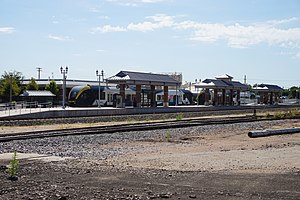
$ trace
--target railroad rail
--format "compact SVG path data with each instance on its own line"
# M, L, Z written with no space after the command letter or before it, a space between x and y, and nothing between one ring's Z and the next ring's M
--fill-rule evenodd
M270 119L257 119L252 116L244 116L240 117L232 117L210 118L193 119L177 120L172 120L160 122L152 122L136 123L124 124L105 126L100 126L85 128L76 128L55 130L51 130L30 132L17 133L3 134L0 135L0 142L6 142L16 140L21 140L37 138L53 137L74 135L95 134L109 134L119 132L142 131L160 129L181 128L194 126L198 126L218 124L228 124L235 123L252 122L260 120L272 120Z

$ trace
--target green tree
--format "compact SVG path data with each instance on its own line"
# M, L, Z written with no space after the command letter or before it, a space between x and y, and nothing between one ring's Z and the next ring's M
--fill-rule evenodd
M288 90L290 89L284 89L282 93L282 96L289 96L290 91Z
M294 86L290 88L289 89L289 96L288 94L289 98L295 98L299 97L300 88L295 86Z
M10 72L6 72L6 70L2 76L1 75L0 82L0 94L4 101L9 101L10 95L10 86L12 86L12 96L17 96L20 94L21 90L21 84L24 78L21 72L15 72L17 71Z
M27 84L26 89L27 90L38 90L39 88L39 87L34 78L31 78L30 82Z
M59 87L58 89L56 82L53 80L51 80L49 84L46 85L45 90L51 91L53 94L57 95L59 91Z

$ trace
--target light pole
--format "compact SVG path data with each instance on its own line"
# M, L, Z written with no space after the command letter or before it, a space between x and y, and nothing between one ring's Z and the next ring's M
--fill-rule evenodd
M176 84L176 97L175 101L176 99L175 106L178 106L178 93L177 92L178 88L178 84Z
M12 79L13 75L11 73L9 74L10 78L10 103L12 103Z
M65 69L64 70L62 66L61 69L60 67L61 73L63 76L63 103L62 108L65 109L65 104L66 90L66 75L68 72L68 68L67 65Z
M98 107L100 108L101 107L100 103L101 93L101 75L103 79L104 75L104 71L102 69L100 74L98 70L96 70L96 75L98 78L99 83L98 81L99 84L98 89Z

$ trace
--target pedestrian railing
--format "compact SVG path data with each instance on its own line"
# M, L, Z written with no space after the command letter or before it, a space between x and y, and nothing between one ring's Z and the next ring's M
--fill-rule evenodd
M25 102L21 101L23 102L13 102L2 104L0 104L0 116L8 116L22 114L30 113L35 112L39 112L43 111L50 110L53 106L52 102L38 103L37 101L31 102Z

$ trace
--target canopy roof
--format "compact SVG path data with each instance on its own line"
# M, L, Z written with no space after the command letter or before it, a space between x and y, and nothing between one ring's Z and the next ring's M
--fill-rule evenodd
M120 72L113 76L108 78L107 81L110 83L127 84L138 85L136 84L145 85L157 85L164 86L162 85L169 86L175 86L180 84L180 82L167 75L161 74L157 74L140 72L122 71L120 71Z
M253 87L253 90L259 92L281 92L283 91L283 87L282 89L281 87L277 85L267 84L260 84L255 87Z
M71 88L75 86L82 85L98 85L99 83L99 81L84 80L80 80L66 79L66 86L67 88ZM63 80L61 79L35 79L36 83L41 87L45 87L48 84L53 80L57 85L57 86L61 88L63 85ZM29 84L31 80L32 79L24 79L22 84L25 85ZM103 84L102 81L101 84Z
M44 90L46 91L37 91L31 90L27 90L23 92L24 93L19 96L30 97L52 97L57 96L55 95L50 91Z
M219 75L214 78L219 79L231 79L229 80L233 79L233 77L227 74L222 74L224 75Z
M222 80L216 79L205 79L205 80L195 85L196 88L201 88L218 89L232 89L247 90L248 88L248 86L241 83L237 81L230 81L230 82Z

